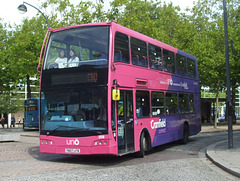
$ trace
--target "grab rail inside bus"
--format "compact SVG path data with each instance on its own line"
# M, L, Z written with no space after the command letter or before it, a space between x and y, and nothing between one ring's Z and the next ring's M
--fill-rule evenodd
M51 29L48 29L48 30L45 36L42 46L39 58L39 62L37 68L37 72L40 73L42 72L40 70L39 72L39 68L41 64L42 55L44 47L45 47L45 43L49 33L50 33Z

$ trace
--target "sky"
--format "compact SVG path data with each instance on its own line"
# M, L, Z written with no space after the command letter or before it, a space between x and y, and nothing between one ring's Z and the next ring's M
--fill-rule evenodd
M27 6L28 12L27 12L24 14L20 14L17 9L19 5L23 3L23 1L21 0L5 0L0 7L0 18L3 19L4 24L5 23L9 23L13 25L14 23L19 24L21 24L21 20L24 18L31 18L31 17L36 15L37 12L38 11L33 8L29 6ZM174 6L180 6L181 10L183 10L187 8L188 6L189 8L193 7L193 1L195 0L162 0L162 2L164 1L167 3L172 2ZM27 0L26 2L33 5L34 6L38 7L39 3L40 5L41 0ZM113 1L111 0L104 0L106 9L107 9L110 7L109 2ZM72 2L79 2L79 0L69 0ZM97 0L91 0L94 2Z

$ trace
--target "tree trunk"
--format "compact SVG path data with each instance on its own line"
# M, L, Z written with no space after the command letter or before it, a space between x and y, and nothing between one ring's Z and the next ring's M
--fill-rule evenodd
M30 80L30 76L28 75L26 76L27 82L27 98L31 98L31 93Z
M217 84L216 99L216 106L215 117L214 124L214 128L217 128L218 112L219 102L219 89L220 85L219 84L219 79Z

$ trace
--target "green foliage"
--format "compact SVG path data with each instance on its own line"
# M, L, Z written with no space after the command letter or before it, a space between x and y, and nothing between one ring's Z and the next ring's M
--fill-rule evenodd
M120 24L134 30L166 43L172 45L176 44L176 40L174 35L178 30L177 26L179 25L180 19L179 11L179 7L174 7L171 2L168 6L165 2L162 6L162 2L156 2L152 0L148 1L142 0L136 0L124 1L116 0L112 2L112 8L108 16L109 19L114 19Z
M74 25L89 23L96 22L101 22L106 21L106 14L103 10L103 4L104 4L103 0L101 0L97 3L93 3L92 1L81 1L80 0L78 4L71 4L69 0L46 0L42 5L43 8L51 7L51 14L49 15L50 23L52 28L57 28L69 26Z

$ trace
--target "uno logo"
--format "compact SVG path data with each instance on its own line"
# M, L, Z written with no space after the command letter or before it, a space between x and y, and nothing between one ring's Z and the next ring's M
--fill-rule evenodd
M73 139L71 140L66 140L66 144L69 145L79 145L79 143L80 143L78 139L74 139L76 140Z

